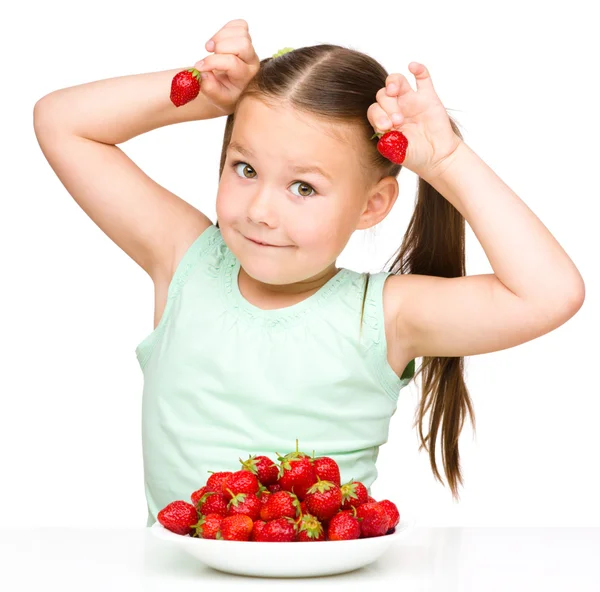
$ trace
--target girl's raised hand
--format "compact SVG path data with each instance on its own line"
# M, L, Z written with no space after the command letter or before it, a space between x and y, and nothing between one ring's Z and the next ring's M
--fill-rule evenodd
M227 115L233 113L239 97L250 81L256 74L260 67L260 61L254 49L248 28L248 23L242 19L237 19L229 22L213 36L205 45L206 50L214 53L193 65L202 75L200 90L210 102L220 109Z
M417 90L413 90L406 77L398 73L390 74L386 80L386 86L377 92L376 101L368 108L367 117L379 137L393 129L401 132L409 142L402 164L423 178L434 177L440 172L442 164L451 156L462 141L453 131L446 109L435 92L431 78L427 69L424 65L412 61L408 68L415 77Z

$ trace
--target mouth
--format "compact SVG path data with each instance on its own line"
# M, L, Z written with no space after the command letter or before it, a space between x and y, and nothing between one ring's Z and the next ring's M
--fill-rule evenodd
M246 235L243 235L246 239L255 244L259 246L267 247L280 248L284 247L285 246L273 245L269 244L260 242L245 236Z

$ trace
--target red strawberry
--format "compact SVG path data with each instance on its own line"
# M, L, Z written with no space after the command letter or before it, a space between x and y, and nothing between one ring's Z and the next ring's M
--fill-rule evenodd
M157 517L158 522L164 527L172 532L182 535L187 535L192 533L193 527L198 521L198 513L194 505L182 500L178 500L170 503L158 512Z
M272 493L274 493L281 490L281 486L279 482L272 484L267 486L267 489Z
M229 477L233 473L230 471L225 471L223 472L214 472L208 479L206 484L207 490L222 493L222 485L223 481Z
M253 521L259 518L262 505L258 497L254 494L250 494L240 493L232 498L228 505L228 515L243 514L249 516Z
M233 473L222 481L222 493L229 499L240 493L256 494L259 489L258 477L251 472L246 470L241 470Z
M372 138L379 137L377 148L380 154L381 154L386 158L396 164L402 164L404 161L408 144L408 141L405 135L401 132L397 130L392 130L385 133L377 133L372 136Z
M300 502L300 513L303 514L307 514L309 513L307 508L306 505L306 500L302 500L304 501Z
M333 482L333 483L339 487L341 483L340 471L337 463L331 457L319 457L313 460L313 465L315 474L319 479Z
M377 500L374 500L376 499L370 496L368 498L368 503L376 503Z
M202 515L201 518L195 526L195 536L199 538L208 539L215 539L221 523L224 518L221 514L210 513L212 514Z
M295 495L286 491L281 491L270 495L270 497L260 510L260 518L265 521L273 520L285 517L296 518L300 512L300 503Z
M236 514L236 515L225 517L221 522L221 524L216 536L216 540L225 540L248 541L250 537L253 527L253 521L249 516L241 514Z
M208 490L207 486L203 486L198 490L192 493L191 496L192 504L197 507L198 503L198 502L202 497Z
M351 481L341 486L342 500L342 510L350 510L353 506L356 507L368 502L369 495L366 487L360 481Z
M400 514L396 505L388 499L378 502L383 507L390 519L390 523L388 529L391 529L398 525L400 518Z
M299 523L298 532L296 537L296 541L301 542L310 542L325 541L325 531L320 521L314 516L310 514L306 514L300 519Z
M177 73L173 78L171 84L170 98L173 104L177 107L181 106L193 100L198 96L200 89L200 83L201 75L199 71L194 68L188 68Z
M252 533L251 531L250 541L263 542L261 534L263 529L266 525L266 521L258 520L254 522Z
M212 513L216 513L226 517L228 513L228 499L223 494L209 491L204 494L199 500L197 506L199 513L206 515Z
M260 456L253 455L255 456L249 456L249 459L245 461L240 460L244 469L252 472L256 475L261 484L265 486L276 483L278 478L279 468L269 457L260 455Z
M261 505L264 505L269 498L271 494L271 492L265 487L261 485L261 486L256 494L261 503Z
M335 515L329 522L327 534L328 540L352 540L360 538L361 532L361 528L359 520L355 517L351 511L342 511Z
M334 516L340 509L342 501L341 489L331 482L318 480L308 491L306 498L306 506L310 514L322 520L328 520Z
M295 493L301 502L306 496L307 491L317 480L311 460L308 456L291 456L297 453L292 453L284 457L278 456L281 461L281 465L278 482L281 486L281 489Z
M379 503L368 503L360 505L356 510L357 516L360 520L361 532L361 537L365 538L385 535L389 527L390 519L385 510Z
M260 536L261 542L294 542L296 537L296 528L293 520L289 518L279 518L274 520L268 521L261 531Z

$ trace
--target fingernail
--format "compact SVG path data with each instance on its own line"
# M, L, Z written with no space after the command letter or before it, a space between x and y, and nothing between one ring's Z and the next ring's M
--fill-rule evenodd
M395 124L399 124L401 121L401 117L398 113L394 113L393 115L392 113L392 120Z
M387 86L388 90L388 91L392 93L396 91L397 89L396 85L395 84L391 84Z
M197 65L197 69L201 69L204 63L204 60L200 60L202 61L199 61Z
M380 121L380 126L382 129L385 128L389 127L391 125L391 121L387 118L382 118Z
M213 40L209 40L206 45L207 49L210 51L214 50L215 44Z

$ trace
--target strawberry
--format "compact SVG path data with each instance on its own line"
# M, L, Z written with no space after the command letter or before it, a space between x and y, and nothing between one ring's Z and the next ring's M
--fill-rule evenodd
M368 498L368 503L376 503L376 502L375 498L371 497L370 495Z
M377 148L380 154L389 160L396 164L402 164L404 161L408 144L408 141L405 135L401 132L397 130L392 130L385 133L376 133L370 138L379 137Z
M262 520L258 520L254 522L252 533L251 531L250 541L263 542L261 534L263 529L266 525L266 522Z
M225 517L222 521L219 529L216 535L216 540L224 540L247 541L249 540L253 527L253 521L249 516L242 514L236 514L236 515Z
M173 104L177 107L184 105L197 97L200 90L200 83L201 75L199 71L194 68L188 68L177 73L173 78L171 84L170 98Z
M313 486L308 489L306 500L306 506L310 514L322 520L328 520L334 516L340 509L342 501L342 496L340 488L330 481L323 481L319 480Z
M273 484L267 485L267 489L272 493L274 493L281 490L281 484L277 482Z
M214 492L208 491L198 500L197 508L199 513L206 515L210 513L216 513L226 517L228 513L228 499L223 494Z
M340 471L337 463L331 457L319 457L313 460L313 465L315 474L319 479L333 482L333 483L339 487L341 483Z
M242 464L243 469L251 471L256 475L261 484L265 486L276 483L278 478L279 468L269 457L260 455L261 456L249 456L249 458L245 462L239 459Z
M278 482L281 486L281 489L295 493L301 502L306 496L307 491L317 480L310 457L301 452L293 452L283 457L279 455L277 459L281 461L280 470L278 476Z
M223 480L222 485L222 493L229 499L240 493L256 494L259 489L259 484L257 476L251 472L246 470L240 470L233 473Z
M195 531L194 536L205 539L215 539L221 523L224 518L221 514L210 513L212 514L202 515L195 527Z
M360 481L351 481L341 486L342 500L342 510L350 510L353 506L356 507L368 502L369 495L366 487Z
M297 530L293 520L289 518L279 518L274 520L268 521L261 531L260 536L261 542L295 542Z
M209 489L205 486L204 486L199 489L191 494L191 500L193 505L197 507L198 503L198 502L202 497L208 490Z
M262 506L263 505L264 505L269 498L271 494L271 493L265 486L261 485L256 495L260 501Z
M225 479L232 475L232 471L226 471L222 472L214 472L208 479L206 483L207 491L211 491L221 493L222 491L222 484Z
M297 532L296 541L301 542L310 542L325 541L325 531L320 521L314 516L310 514L305 514L299 521L298 534Z
M309 513L307 508L306 505L306 500L303 500L300 504L300 513L303 514L307 514Z
M178 500L170 503L158 512L157 519L161 525L172 532L182 535L188 535L192 533L194 525L198 522L198 513L194 505L182 500Z
M391 501L386 499L379 502L379 504L383 507L390 519L390 523L388 529L395 528L398 524L400 520L400 515L397 506Z
M360 505L356 510L357 516L360 520L361 532L361 538L375 537L385 535L389 527L390 519L385 510L379 503L368 503Z
M285 517L296 518L300 512L300 504L296 496L292 493L285 491L281 491L270 495L270 497L260 510L260 518L265 521L273 520Z
M240 493L233 497L228 504L228 516L239 514L243 514L249 516L253 521L259 518L261 510L261 503L258 497L254 494Z
M328 540L352 540L360 538L361 530L360 521L353 515L352 511L347 510L337 513L329 522L327 536Z

